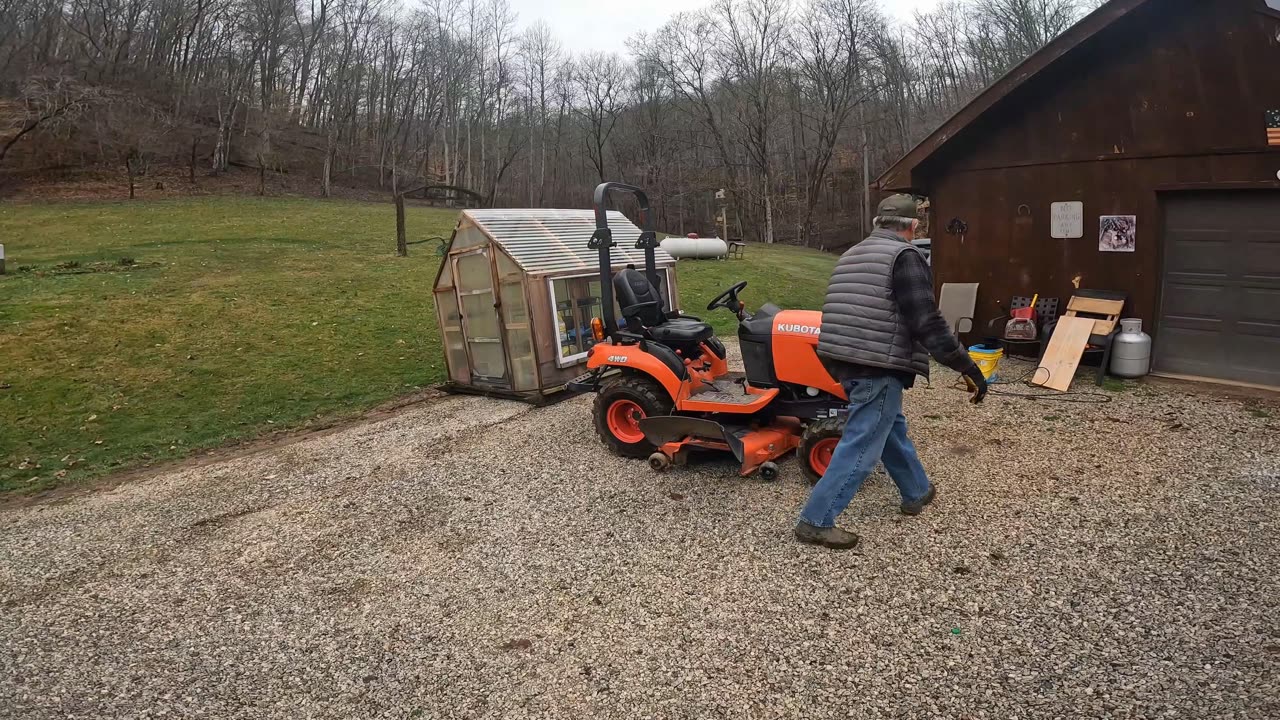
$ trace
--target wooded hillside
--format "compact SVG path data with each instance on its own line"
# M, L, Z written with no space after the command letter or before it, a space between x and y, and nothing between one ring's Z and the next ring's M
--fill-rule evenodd
M336 185L394 190L428 183L468 188L489 204L511 206L582 206L602 178L623 180L650 188L662 228L680 232L713 232L716 189L727 190L730 235L833 247L859 236L866 183L987 84L1077 20L1097 0L952 0L906 24L890 22L876 0L716 0L704 9L676 15L657 32L630 38L626 54L570 53L554 28L535 21L523 30L506 0L430 0L406 5L390 0L0 0L0 170L11 184L48 169L112 168L125 183L163 166L186 167L191 183L234 166L253 168L266 191L272 174L307 175L324 196Z

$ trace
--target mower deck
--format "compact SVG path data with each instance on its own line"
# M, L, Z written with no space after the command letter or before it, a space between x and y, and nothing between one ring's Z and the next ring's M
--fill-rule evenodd
M686 465L689 452L695 450L729 451L741 464L740 475L747 476L798 447L802 431L801 423L794 418L778 418L766 426L753 427L748 425L724 424L709 419L680 416L660 416L639 420L639 427L649 441L660 449L651 462L655 469L662 469L666 464Z

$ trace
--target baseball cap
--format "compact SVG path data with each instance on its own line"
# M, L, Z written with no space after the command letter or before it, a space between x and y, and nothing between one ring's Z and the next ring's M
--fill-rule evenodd
M918 210L915 198L908 194L896 194L886 198L879 203L877 210L877 215L883 217L896 217L914 219L918 219Z

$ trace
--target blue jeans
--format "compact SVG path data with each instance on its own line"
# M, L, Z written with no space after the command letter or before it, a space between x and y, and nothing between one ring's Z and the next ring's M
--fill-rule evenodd
M814 488L799 518L810 525L824 528L834 526L836 518L844 511L866 478L881 460L897 487L904 502L913 502L927 495L929 484L927 475L907 434L906 420L902 413L903 384L892 376L878 377L850 379L841 382L849 398L849 413L843 434L832 456L827 470Z

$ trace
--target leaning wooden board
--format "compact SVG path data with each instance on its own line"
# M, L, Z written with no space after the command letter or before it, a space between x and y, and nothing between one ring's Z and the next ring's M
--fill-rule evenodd
M1066 316L1058 319L1057 323L1048 347L1032 380L1032 384L1064 392L1068 391L1097 319Z

